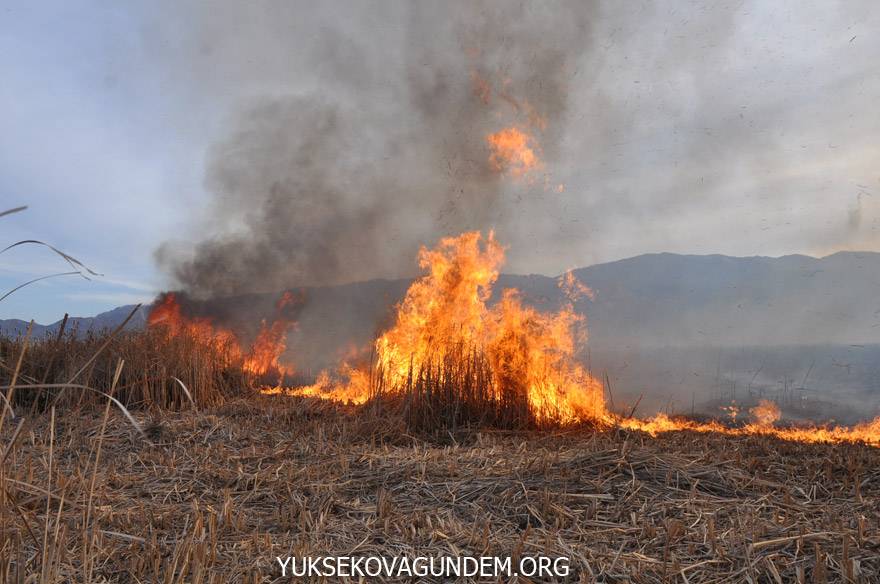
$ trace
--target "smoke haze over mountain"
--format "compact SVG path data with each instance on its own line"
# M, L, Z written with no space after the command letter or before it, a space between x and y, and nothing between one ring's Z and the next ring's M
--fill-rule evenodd
M208 151L205 186L210 199L188 236L193 246L175 240L161 245L156 257L178 286L203 296L278 289L290 284L325 284L410 273L416 247L466 229L496 229L509 248L512 267L546 272L544 265L577 256L579 264L640 245L663 249L739 247L756 254L797 244L824 252L876 241L876 205L871 195L880 178L868 165L871 134L879 128L868 103L880 85L857 21L877 19L877 9L866 1L826 15L827 5L789 11L735 2L708 10L577 2L548 5L455 2L327 5L317 9L295 3L246 5L223 3L207 12L190 8L187 17L196 31L183 60L202 93L242 87ZM509 125L532 129L542 168L524 181L491 170L486 136ZM773 22L786 24L786 42L774 40ZM835 217L830 199L845 202ZM721 207L738 216L729 222Z
M530 176L519 186L491 166L487 136L508 127L522 127L537 135L532 146L544 167L555 164L565 124L570 81L582 56L592 51L593 7L574 1L552 12L531 4L486 6L470 2L436 4L418 3L388 7L375 14L353 10L359 17L340 23L336 14L327 15L327 33L310 42L264 34L247 40L256 53L305 52L319 87L254 96L234 114L228 134L210 150L206 185L212 196L207 208L210 226L189 257L177 258L173 244L163 246L157 256L187 291L209 296L277 289L295 283L325 285L407 270L419 245L466 229L487 229L506 224L505 211L515 202L503 189L506 181L519 197L541 193L547 176Z
M7 222L10 240L46 238L112 277L95 283L50 281L0 305L2 316L60 317L57 299L73 312L91 313L180 286L202 296L412 274L415 248L461 230L494 228L509 250L506 271L545 273L657 251L775 256L796 253L822 256L841 250L880 249L880 177L876 171L880 72L874 63L880 47L880 6L867 0L854 2L631 4L612 2L533 4L444 2L157 2L108 4L12 1L0 23L0 60L6 73L0 96L8 124L0 139L0 194L12 204L30 204L30 211ZM526 179L492 172L485 135L512 126L530 130L543 166ZM0 267L0 282L7 289L56 267L35 253L6 254Z

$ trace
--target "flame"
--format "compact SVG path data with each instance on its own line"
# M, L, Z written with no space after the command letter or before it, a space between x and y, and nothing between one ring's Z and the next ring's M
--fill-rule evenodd
M255 376L262 376L277 373L282 376L293 373L293 369L278 362L286 347L286 335L295 323L282 316L282 309L293 301L293 295L286 291L276 305L277 313L276 318L270 323L263 321L259 332L254 342L247 351L243 350L238 338L231 330L214 325L211 319L202 317L188 317L183 314L179 301L174 293L166 293L158 304L154 306L147 318L147 325L152 328L162 329L170 336L177 337L186 336L203 345L216 350L229 358L230 362L238 362L243 370Z
M569 306L554 314L545 314L524 306L515 290L505 290L499 302L490 308L486 305L504 259L504 251L491 232L484 243L480 232L471 232L442 239L435 250L420 250L419 265L428 273L412 284L398 310L396 324L376 341L379 368L391 374L393 382L402 383L411 372L427 365L438 355L446 354L454 347L474 347L484 352L491 367L494 391L501 392L514 379L525 388L530 406L538 419L553 419L567 421L596 418L605 411L601 387L575 360L575 329L582 319Z
M730 405L726 406L721 406L721 411L726 411L728 415L732 421L736 421L736 419L740 412L740 408L734 403Z
M347 378L347 383L339 383L333 380L328 371L321 371L314 384L292 388L286 388L276 387L263 390L264 394L276 394L295 395L305 397L313 397L358 405L366 403L371 395L369 384L368 375L362 370L343 365L340 373Z
M789 441L813 443L863 443L880 448L880 417L850 427L842 426L820 426L810 425L802 427L778 427L768 424L757 423L739 427L730 427L714 421L704 423L678 418L672 418L662 413L648 419L622 419L617 421L618 426L625 429L642 431L654 436L665 432L688 431L703 433L716 433L733 436L766 435Z
M163 327L172 336L179 336L186 335L205 345L218 349L223 348L238 356L241 352L238 342L234 334L228 330L214 327L210 319L196 317L192 318L183 316L179 302L175 294L170 292L165 294L161 301L153 307L147 319L148 327Z
M293 374L294 368L280 364L279 360L286 349L286 341L288 333L295 323L285 318L282 311L285 307L293 302L293 295L287 290L276 304L276 318L271 324L267 324L266 320L262 320L260 330L249 352L244 360L243 369L248 372L258 376L266 375L270 372L276 372L281 376Z
M489 165L495 171L501 173L508 173L515 177L520 177L540 167L541 163L535 151L537 147L533 137L519 127L512 126L488 135L486 139L490 147Z
M851 427L803 426L776 427L782 413L778 405L765 399L748 411L756 421L742 426L728 426L718 421L702 422L660 414L648 419L624 418L607 411L601 385L577 362L576 354L587 338L582 316L573 311L572 302L590 290L567 271L557 283L570 300L556 313L543 313L523 304L516 290L504 290L494 306L488 304L506 254L491 232L485 240L478 231L442 239L435 249L421 248L418 261L425 274L412 284L398 307L394 324L377 339L373 347L374 361L368 366L353 366L344 362L335 376L323 371L313 385L296 388L274 388L265 391L363 404L375 394L374 372L382 372L389 388L403 388L413 375L459 347L476 349L485 355L491 371L493 391L501 398L506 388L515 387L527 392L528 405L536 418L564 424L590 420L601 426L640 431L655 436L665 432L686 431L736 436L763 435L798 442L861 443L880 447L880 418ZM737 405L725 408L734 421L741 410Z
M592 301L595 301L595 294L592 289L577 278L571 270L567 270L557 281L557 285L569 301L575 302L585 297Z
M487 304L504 258L504 250L491 233L485 240L478 231L442 239L436 249L421 248L418 265L427 273L412 284L398 307L394 325L377 339L375 344L376 370L384 373L387 387L402 388L412 375L459 348L474 349L485 355L492 377L491 386L496 398L513 386L524 388L530 409L538 420L574 421L599 419L606 415L602 387L575 359L575 350L583 338L577 331L583 319L570 305L555 313L542 313L523 305L516 290L505 290L499 302L490 308ZM369 371L349 366L345 372L348 382L334 384L324 372L314 385L293 390L300 394L363 404L370 396Z
M749 413L756 419L756 423L760 426L771 426L781 418L781 411L777 404L769 400L761 399L758 405L750 409Z

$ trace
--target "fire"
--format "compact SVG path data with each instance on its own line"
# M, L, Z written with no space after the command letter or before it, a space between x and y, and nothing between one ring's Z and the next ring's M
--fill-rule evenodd
M731 420L735 422L737 417L740 413L740 409L735 403L731 403L733 404L727 406L723 406L720 408L722 411L726 411Z
M186 335L201 343L218 349L222 348L230 351L236 355L240 355L241 351L236 338L232 332L224 329L215 328L208 318L193 318L185 317L182 313L180 305L175 294L170 292L165 294L160 302L153 307L147 319L148 327L164 327L170 336Z
M276 370L280 375L288 375L293 373L293 369L280 364L279 360L286 349L287 334L295 323L283 317L282 309L293 302L293 295L288 291L283 294L276 305L276 319L269 325L264 319L261 324L261 328L249 352L244 360L243 367L247 372L260 376Z
M347 378L347 383L339 383L333 380L328 371L321 371L314 384L292 388L273 387L262 390L264 394L275 394L294 395L304 397L313 397L357 405L361 405L367 402L371 395L368 376L366 372L360 369L355 369L343 364L340 372L341 376Z
M489 391L495 399L502 400L511 391L524 391L527 402L536 419L566 422L600 419L606 415L602 387L574 358L581 337L576 332L583 319L568 305L556 313L542 313L523 305L515 290L505 290L499 302L490 308L487 304L504 258L504 250L491 233L485 240L479 232L471 232L443 239L435 249L421 248L418 265L427 273L412 284L398 308L394 325L377 339L375 345L376 371L381 372L385 386L393 392L405 387L412 378L457 351L474 351L484 356L491 372ZM301 394L362 403L370 397L369 375L362 369L348 369L348 382L335 385L323 374L316 384L299 390Z
M442 239L435 250L421 249L418 265L427 273L411 286L399 308L395 325L377 340L376 351L380 368L391 375L393 385L402 383L414 371L418 371L456 347L472 348L484 353L491 367L493 392L498 399L515 384L524 388L530 406L537 418L567 421L598 418L605 411L601 386L575 361L576 328L582 319L569 306L554 314L545 314L524 306L515 290L505 290L499 302L490 308L487 304L504 258L504 250L491 233L484 242L480 232L472 232Z
M515 177L520 177L540 167L541 163L536 153L536 146L533 137L518 127L512 126L488 135L486 139L491 149L489 160L490 167L495 171L501 173L508 173Z
M599 425L644 432L652 436L674 431L709 432L733 436L764 435L786 440L805 442L864 443L880 447L880 418L851 427L776 427L782 415L778 405L765 399L749 410L755 422L740 426L729 426L717 421L702 422L660 414L648 419L624 418L607 411L601 385L579 364L576 354L587 338L582 316L573 311L572 302L592 292L569 272L560 278L559 285L569 300L558 312L543 313L523 304L516 290L504 290L495 305L488 305L506 253L491 232L485 240L478 231L442 239L435 249L421 248L418 263L425 273L411 285L398 307L393 325L376 339L370 366L343 365L335 376L323 371L313 385L288 389L275 388L265 391L363 404L379 393L377 380L381 379L382 391L392 394L405 392L424 371L434 374L448 355L478 354L484 357L490 374L489 391L496 400L503 401L514 392L524 392L528 406L536 420L565 424L589 420ZM734 422L741 409L734 404L726 409Z
M557 285L562 292L571 302L575 302L585 297L592 301L595 301L595 294L592 289L577 278L571 270L567 270L557 281Z
M645 432L653 436L666 432L685 431L704 433L710 432L733 436L766 435L789 441L819 443L862 443L880 447L880 417L851 427L840 426L826 427L813 425L802 427L775 427L772 423L765 424L761 422L740 427L729 427L715 421L703 423L677 418L671 418L665 414L658 414L652 418L644 420L635 418L619 420L618 425L623 428Z
M286 336L294 323L282 316L282 309L293 301L293 296L287 291L276 305L278 314L271 323L262 322L260 331L251 347L247 351L243 350L238 338L231 330L215 326L209 318L184 316L179 301L174 293L166 293L158 304L154 306L147 319L148 326L152 328L161 328L172 337L186 336L203 345L220 352L232 362L238 362L243 370L255 376L263 376L273 372L282 375L293 373L292 368L280 364L279 360L286 347Z
M769 400L761 399L758 405L750 409L749 412L756 420L759 426L771 426L781 418L781 411L777 404Z

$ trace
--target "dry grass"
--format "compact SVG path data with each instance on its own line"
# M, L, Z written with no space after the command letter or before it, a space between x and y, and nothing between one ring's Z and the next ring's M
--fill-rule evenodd
M500 385L496 383L492 368L485 355L476 349L458 346L417 368L412 367L403 383L396 387L378 367L371 377L373 384L371 396L390 396L400 409L400 414L412 433L436 440L456 434L464 429L479 427L514 430L535 429L539 423L529 404L527 388L511 379Z
M116 409L88 408L31 416L16 436L14 423L0 430L0 448L10 453L0 468L0 582L269 582L282 580L274 556L343 554L420 555L487 554L568 556L578 574L571 579L587 582L880 582L880 449L861 446L787 443L762 436L743 438L677 433L654 438L620 431L601 432L585 429L551 433L482 432L458 436L459 444L440 445L407 436L404 420L370 411L359 412L317 400L274 396L232 401L199 411L140 413L140 422L148 429L149 443L137 434Z
M120 359L126 363L114 395L128 407L149 407L176 409L191 407L193 401L202 405L218 405L231 396L240 394L252 385L252 378L242 370L240 354L220 344L209 344L186 334L170 336L163 330L152 329L145 331L78 335L73 330L64 330L58 335L34 339L0 337L0 385L11 386L17 363L21 360L14 396L16 409L23 411L45 410L51 405L71 407L104 403L101 394L109 391L117 364ZM57 387L74 383L82 387L77 388Z

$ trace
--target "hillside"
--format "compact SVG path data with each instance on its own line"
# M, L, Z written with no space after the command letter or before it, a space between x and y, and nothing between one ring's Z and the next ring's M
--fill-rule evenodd
M747 392L779 392L795 386L850 404L868 395L880 395L880 347L880 314L880 253L845 252L818 259L799 255L776 258L649 254L575 270L575 275L595 292L594 300L580 299L574 307L588 318L590 343L583 357L599 374L608 374L623 401L647 394L643 405L650 408L690 406L692 401L744 398ZM393 305L403 297L410 280L374 280L336 286L302 289L304 301L288 341L288 355L303 375L313 376L322 368L331 367L355 347L364 347L390 321ZM239 330L253 330L263 318L271 316L277 294L257 294L192 306ZM565 301L555 278L539 275L502 275L495 289L518 288L526 302L547 310ZM90 318L72 318L69 324L81 332L117 326L133 308L125 306ZM28 324L22 320L0 321L0 332L20 335ZM146 309L142 309L128 326L136 328L145 324ZM35 327L35 336L56 331L58 323Z

